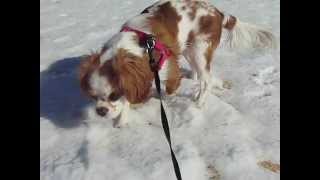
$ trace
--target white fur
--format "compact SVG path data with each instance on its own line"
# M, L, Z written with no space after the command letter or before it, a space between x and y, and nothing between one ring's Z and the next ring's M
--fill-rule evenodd
M106 45L108 47L106 52L102 55L100 59L102 65L105 61L109 60L114 57L119 49L122 48L128 50L128 52L129 52L137 56L143 56L145 49L139 46L138 43L139 42L134 41L134 39L136 36L137 35L133 32L120 32L110 39Z
M96 70L97 71L93 72L90 78L89 83L91 88L94 92L91 93L101 96L106 95L111 93L111 86L106 79L106 77L100 76L98 71Z
M187 11L182 11L182 6L185 4L181 4L178 8L177 6L178 13L182 18L178 25L178 29L179 29L178 33L178 37L179 45L182 50L186 48L187 46L186 42L187 42L189 32L191 31L194 26L194 22L192 21L188 18L186 17L188 16Z
M256 48L269 48L274 49L277 47L276 40L275 36L271 33L257 26L247 23L243 22L238 19L237 19L235 27L230 31L231 30L226 30L227 32L226 40L223 42L223 46L224 45L231 48L245 49ZM230 17L227 15L224 19L225 24L226 23Z
M123 127L128 125L129 124L129 120L130 118L128 116L129 111L130 107L130 103L124 98L123 97L122 109L119 120L115 126L118 127Z

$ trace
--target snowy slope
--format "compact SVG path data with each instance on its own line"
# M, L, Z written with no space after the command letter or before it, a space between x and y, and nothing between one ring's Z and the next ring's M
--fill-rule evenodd
M79 57L101 47L119 28L127 19L135 15L155 1L151 0L125 0L40 0L40 164L40 180L175 180L168 146L161 127L158 100L153 98L144 106L131 110L130 115L132 119L130 126L122 129L113 128L110 120L99 118L93 112L91 102L81 95L76 77L76 69L79 63ZM222 93L220 97L213 95L208 96L208 104L202 109L198 109L190 99L191 94L197 87L197 82L184 78L176 97L167 97L165 105L171 129L173 145L185 180L280 180L279 172L273 172L258 162L269 161L280 165L280 51L263 53L259 52L231 52L225 49L219 49L214 60L214 73L233 84L231 89ZM279 0L232 0L212 1L215 6L246 21L270 28L279 39L280 33ZM183 67L188 68L184 63Z

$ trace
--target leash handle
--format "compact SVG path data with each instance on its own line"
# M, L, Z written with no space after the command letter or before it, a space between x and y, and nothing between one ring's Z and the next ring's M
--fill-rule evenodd
M172 147L170 134L170 130L166 114L163 106L162 99L161 89L160 80L158 72L158 65L153 57L152 52L156 43L155 44L155 39L151 36L146 40L147 52L149 56L151 69L154 73L155 83L157 91L160 97L161 119L162 124L165 134L167 140L169 144L170 151L175 173L177 180L182 180L179 165L173 150Z

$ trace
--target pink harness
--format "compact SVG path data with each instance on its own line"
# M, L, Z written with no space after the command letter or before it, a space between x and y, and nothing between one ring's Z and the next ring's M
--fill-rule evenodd
M157 40L156 39L154 49L160 53L160 57L158 63L159 70L161 69L165 61L171 56L171 52L164 44ZM122 32L134 32L138 35L140 43L141 42L145 42L148 36L149 35L141 31L134 29L131 28L127 26L124 26L121 31Z

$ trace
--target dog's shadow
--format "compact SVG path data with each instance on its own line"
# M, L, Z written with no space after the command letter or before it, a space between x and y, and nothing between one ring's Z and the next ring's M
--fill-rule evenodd
M83 111L90 103L89 99L86 98L80 89L78 77L78 66L80 65L81 57L73 57L71 58L67 58L57 61L51 65L44 71L40 72L40 116L50 120L57 126L64 128L70 128L75 127L79 125L83 122Z
M77 57L65 58L57 61L52 64L45 70L40 73L40 117L43 117L53 122L56 126L64 128L69 128L76 127L83 123L84 117L84 109L90 104L90 100L81 92L78 76L78 71L81 60L81 56ZM181 69L183 74L187 77L190 76L190 71L185 69Z

